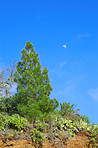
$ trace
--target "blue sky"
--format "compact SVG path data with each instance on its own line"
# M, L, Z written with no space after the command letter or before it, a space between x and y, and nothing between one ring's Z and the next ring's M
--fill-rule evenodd
M4 0L0 2L0 69L1 69L8 65L10 60L19 62L21 55L21 51L25 46L26 41L30 41L33 43L35 50L40 56L40 61L43 67L47 67L49 71L49 76L52 86L54 90L51 95L52 98L56 98L61 103L65 101L69 102L72 104L76 104L80 111L81 115L85 115L88 116L91 122L98 123L98 1L96 0L91 1L87 0L51 0L35 0L37 1L29 0Z

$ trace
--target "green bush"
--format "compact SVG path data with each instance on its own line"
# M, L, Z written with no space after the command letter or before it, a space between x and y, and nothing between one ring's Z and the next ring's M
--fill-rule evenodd
M9 114L1 113L0 114L0 130L4 130L6 126L6 121L7 121L9 116L7 115Z
M9 128L14 128L12 129L16 128L14 129L20 130L24 129L29 126L29 121L28 123L27 119L24 118L19 116L18 114L13 114L15 115L9 116L9 117L6 121L5 120L6 124Z
M40 145L42 145L42 143L46 140L45 133L44 133L46 130L48 126L48 124L44 122L40 122L39 119L34 125L34 127L32 131L31 132L31 138L36 148L37 147Z

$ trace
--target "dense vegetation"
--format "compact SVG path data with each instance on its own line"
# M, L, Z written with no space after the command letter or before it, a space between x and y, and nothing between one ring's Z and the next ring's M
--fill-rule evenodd
M10 140L10 137L19 138L23 136L23 134L25 139L30 139L30 137L37 148L40 145L47 139L51 141L55 144L55 140L58 136L59 138L61 143L65 141L70 137L71 137L75 136L76 132L78 132L81 130L88 131L90 134L90 139L92 142L94 144L98 142L98 123L97 125L93 124L90 124L89 118L85 116L80 116L79 111L79 109L76 109L74 104L71 105L70 103L64 102L60 105L56 98L52 99L50 97L51 91L53 90L50 84L50 81L48 75L48 69L45 67L42 71L42 68L39 60L39 56L35 51L32 44L28 41L25 48L21 51L22 55L20 63L19 61L16 66L14 64L10 65L10 67L5 69L1 71L0 76L0 130L1 134L5 137L1 140L5 141ZM11 94L13 85L17 85L17 90L15 94ZM60 106L60 110L58 110L59 105Z

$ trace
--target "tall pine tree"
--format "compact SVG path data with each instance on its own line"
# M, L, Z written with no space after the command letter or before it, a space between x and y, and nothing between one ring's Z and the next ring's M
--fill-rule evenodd
M30 117L31 118L35 115L39 116L39 114L41 114L48 113L52 111L56 108L58 107L58 103L56 99L50 99L50 94L53 89L52 89L48 75L48 71L46 67L42 70L41 65L39 59L39 54L35 53L35 51L31 42L27 42L26 45L25 49L22 50L22 54L21 61L17 63L15 77L15 82L17 82L17 93L15 97L18 105L17 109L22 115L24 114Z

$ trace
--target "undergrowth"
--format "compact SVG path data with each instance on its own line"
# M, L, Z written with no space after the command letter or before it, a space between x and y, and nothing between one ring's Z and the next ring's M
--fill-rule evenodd
M23 138L29 140L27 139L31 139L33 143L36 148L42 145L47 140L51 141L54 145L58 144L58 143L62 145L63 144L65 143L67 139L72 137L76 136L76 132L77 133L80 131L86 131L88 132L90 136L88 137L91 142L92 142L94 148L97 142L98 144L98 124L93 124L91 125L82 120L72 120L60 117L57 118L54 114L54 117L52 114L51 122L49 121L42 121L38 120L32 124L33 126L33 128L30 127L30 124L26 118L22 117L21 117L17 114L10 116L9 116L6 114L2 113L1 115L0 113L0 132L3 137L2 141L5 142L6 142L13 139L19 139ZM59 139L59 141L57 144L57 139Z

